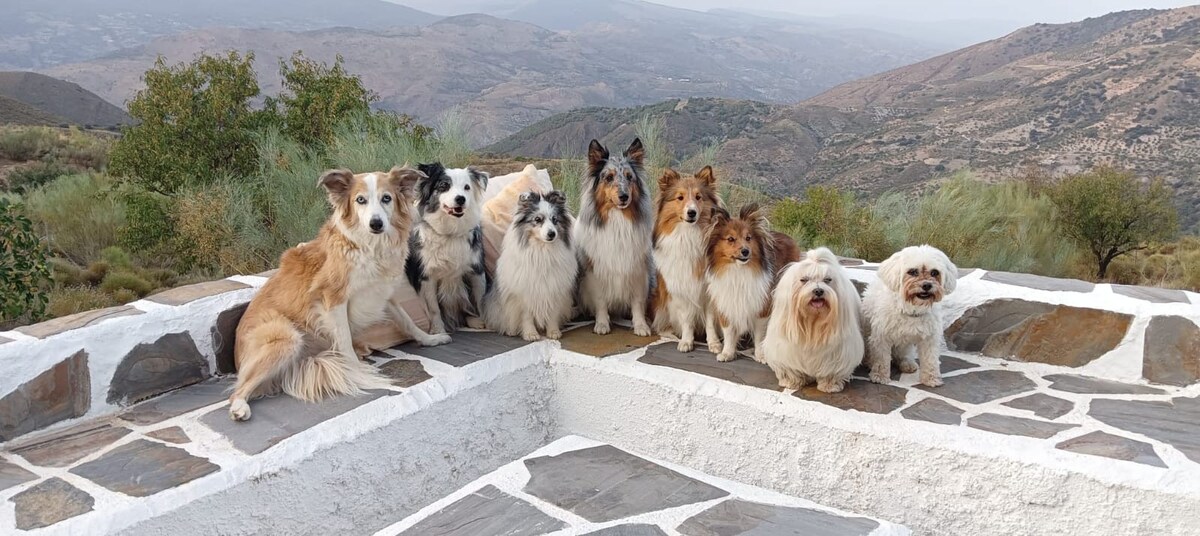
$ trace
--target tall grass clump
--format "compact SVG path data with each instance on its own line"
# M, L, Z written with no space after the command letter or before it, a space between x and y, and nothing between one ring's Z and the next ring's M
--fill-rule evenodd
M26 208L36 227L55 253L78 263L86 263L97 258L101 250L118 243L126 215L124 203L114 190L115 180L106 175L98 173L82 173L62 177L26 195Z
M0 133L0 157L19 162L38 160L49 153L57 143L59 137L52 129L45 127L6 127Z
M254 193L248 183L225 179L210 184L181 191L177 198L172 216L176 233L178 259L184 269L223 274L236 273L242 274L259 272L271 266L277 257L275 244L263 223L263 217L254 201Z
M658 179L666 169L670 167L674 161L674 157L668 146L665 133L665 125L663 119L646 114L641 116L634 124L636 135L641 141L644 149L643 168L645 172L644 178L650 191L652 198L657 195L657 187Z

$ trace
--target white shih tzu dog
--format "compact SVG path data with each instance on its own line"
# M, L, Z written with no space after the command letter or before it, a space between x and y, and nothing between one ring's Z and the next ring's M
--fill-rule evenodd
M853 371L863 360L864 344L860 321L860 299L856 289L834 254L827 247L808 251L800 261L789 265L782 274L773 295L773 308L768 323L764 346L766 363L775 371L781 387L798 389L815 380L819 390L830 393L841 391Z
M893 355L903 373L917 372L919 358L920 382L926 386L935 387L942 385L940 369L940 353L944 344L942 322L937 304L955 289L958 272L957 268L943 252L929 245L907 247L894 254L878 267L878 281L870 284L863 297L863 312L868 324L868 361L871 369L870 380L877 383L888 384Z

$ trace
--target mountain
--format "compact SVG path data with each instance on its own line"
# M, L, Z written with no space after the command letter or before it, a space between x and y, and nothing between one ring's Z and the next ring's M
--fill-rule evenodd
M343 0L336 2L325 0L152 0L6 0L0 20L0 68L19 69L40 69L59 64L95 58L124 48L142 45L158 37L209 27L261 28L300 31L339 26L349 26L376 30L433 23L438 16L382 0Z
M427 26L375 31L335 28L303 32L217 28L186 32L90 61L52 67L42 72L81 84L113 102L124 102L142 86L140 77L160 53L173 63L190 59L199 51L254 50L264 94L278 90L276 60L300 49L311 58L331 62L337 53L344 55L348 71L362 75L365 85L381 96L379 107L411 114L432 123L448 110L457 109L467 121L476 145L490 143L555 113L587 106L632 106L685 96L737 98L773 102L795 102L841 83L929 56L926 49L896 37L813 33L800 25L755 18L745 20L689 19L693 11L662 8L686 13L677 19L641 22L629 18L618 24L592 23L578 31L553 31L532 24L477 14L448 17ZM618 1L611 5L620 7L633 2Z
M131 123L131 118L121 109L76 84L31 72L0 72L0 95L21 103L39 113L24 121L13 119L4 122L31 124L52 124L67 123L86 126L109 127ZM14 109L7 114L17 117L18 112Z
M1200 6L1175 9L1128 11L1066 24L1030 26L1000 38L894 70L846 83L794 105L772 105L745 122L745 128L722 139L717 158L728 174L777 194L796 194L811 184L831 184L868 194L921 188L965 167L990 180L1014 175L1029 164L1057 174L1081 171L1098 164L1115 164L1145 176L1163 176L1175 188L1189 226L1200 217L1200 98ZM529 142L496 144L517 155L548 156L544 136L530 128L514 136ZM676 114L687 113L676 105L661 114L670 128ZM539 123L569 130L554 117ZM605 111L595 114L619 118L620 113Z
M55 125L67 123L66 119L60 118L33 107L25 103L7 96L0 95L0 124L37 125Z

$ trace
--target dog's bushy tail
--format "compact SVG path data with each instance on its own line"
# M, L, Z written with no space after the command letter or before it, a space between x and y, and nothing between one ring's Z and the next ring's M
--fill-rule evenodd
M365 390L387 388L390 384L387 379L378 374L375 368L358 360L357 356L345 356L329 349L310 357L300 359L291 367L285 370L281 380L281 387L284 392L298 399L313 402L337 395L361 395Z

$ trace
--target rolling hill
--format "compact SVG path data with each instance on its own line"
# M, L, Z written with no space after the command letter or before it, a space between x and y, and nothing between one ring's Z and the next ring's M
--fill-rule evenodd
M132 119L121 109L76 84L60 80L41 74L29 72L0 72L0 95L19 103L36 112L32 114L28 111L21 112L10 102L6 107L5 117L13 117L3 122L23 124L55 124L68 123L82 126L111 127L130 123Z

